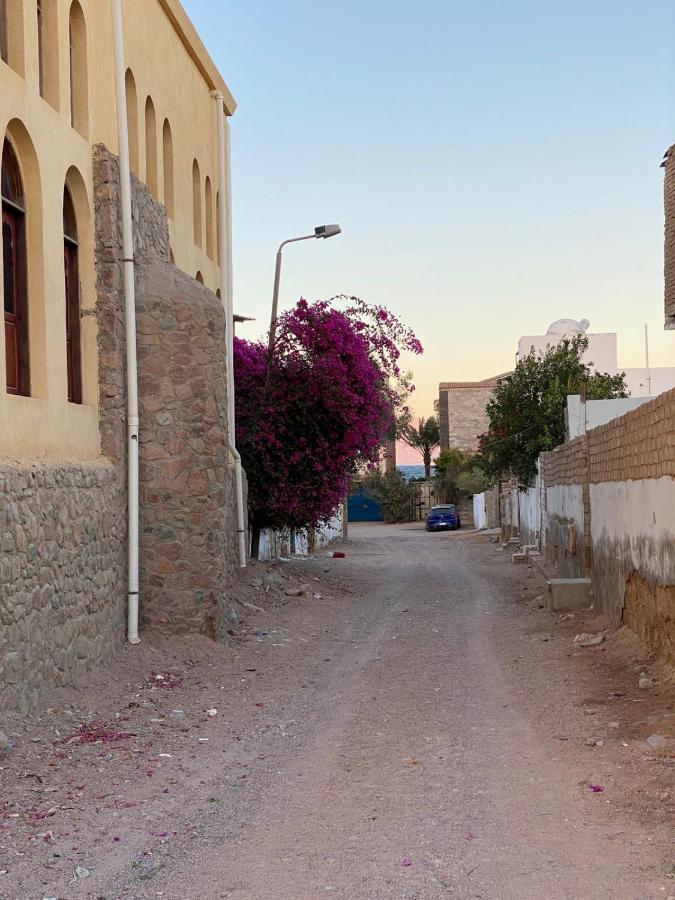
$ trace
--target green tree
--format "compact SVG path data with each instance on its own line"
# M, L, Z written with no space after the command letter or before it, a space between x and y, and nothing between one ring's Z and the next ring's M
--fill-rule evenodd
M413 499L413 489L400 472L396 470L384 473L377 469L370 473L363 481L364 493L376 501L379 505L385 522L390 523L410 522Z
M456 448L450 448L442 451L434 461L435 469L435 502L440 503L459 503L459 491L457 480L464 467L467 458L465 454Z
M466 453L456 448L451 448L442 451L434 461L435 469L435 494L437 502L445 502L456 503L460 502L462 495L467 496L481 492L489 487L490 482L484 471L482 458L478 454Z
M533 350L526 356L519 360L512 375L498 386L487 406L489 429L481 438L480 448L486 473L497 480L514 473L522 484L528 484L536 471L536 460L541 452L551 450L564 442L566 398L570 394L578 394L585 385L587 399L605 399L628 396L624 373L614 375L592 371L592 364L585 363L582 358L588 347L588 338L584 334L562 340L558 345L538 353Z
M421 452L423 459L425 471L425 479L429 479L431 475L431 465L433 452L440 446L440 433L437 419L432 416L427 419L419 418L417 428L409 423L403 430L401 436L405 443Z
M490 488L490 481L481 465L479 464L471 464L458 475L457 482L457 486L460 491L468 496L482 493Z

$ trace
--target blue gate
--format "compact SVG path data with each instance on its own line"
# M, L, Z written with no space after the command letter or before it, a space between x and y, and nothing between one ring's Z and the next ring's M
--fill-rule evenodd
M364 493L362 488L360 488L348 498L348 522L374 522L383 521L383 516L379 504Z

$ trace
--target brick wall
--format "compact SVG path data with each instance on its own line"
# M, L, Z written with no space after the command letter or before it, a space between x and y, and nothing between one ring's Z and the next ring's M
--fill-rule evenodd
M667 152L663 165L664 169L664 210L665 214L664 243L665 304L665 328L675 328L675 144Z
M625 621L650 647L675 658L675 390L671 390L626 415L589 432L591 519L593 554L592 576L596 602L614 619Z
M591 483L657 478L675 475L675 390L671 390L625 415L588 432Z
M545 497L544 524L546 531L544 543L548 562L556 563L562 575L591 574L595 604L613 620L625 622L652 648L675 659L675 390L670 391L630 412L539 458Z

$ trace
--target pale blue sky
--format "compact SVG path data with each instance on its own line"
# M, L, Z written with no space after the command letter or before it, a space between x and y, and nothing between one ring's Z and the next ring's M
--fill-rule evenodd
M543 333L554 318L590 318L592 331L619 331L619 363L628 367L642 365L642 324L649 322L653 365L675 365L675 332L663 333L662 234L662 153L675 139L675 4L670 0L517 0L308 2L304 0L184 0L185 6L240 106L232 120L235 272L235 309L259 321L240 330L242 336L258 337L268 323L275 245L322 222L340 222L344 235L287 248L280 301L286 307L301 295L313 299L344 291L391 307L412 325L428 351L413 364L418 386L416 412L429 415L439 380L484 378L511 367L520 334Z

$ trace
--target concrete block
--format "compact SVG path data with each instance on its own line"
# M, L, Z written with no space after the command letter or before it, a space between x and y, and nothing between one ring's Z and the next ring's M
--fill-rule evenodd
M527 553L521 551L517 551L512 554L512 562L515 564L527 564L528 558Z
M520 548L520 538L511 538L506 540L502 545L502 549L506 551L513 551L517 548Z
M591 607L593 601L591 579L587 578L571 578L569 579L552 579L548 581L548 608L553 611L563 612L587 609Z

